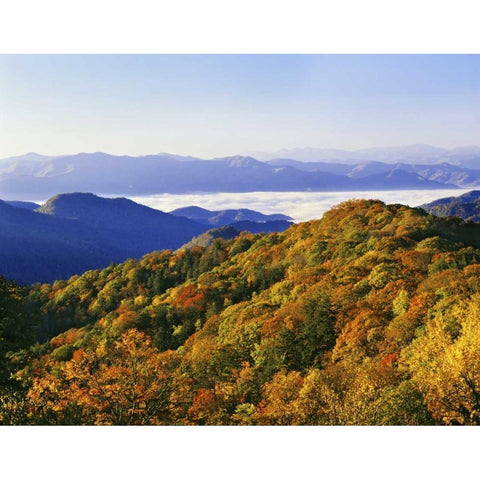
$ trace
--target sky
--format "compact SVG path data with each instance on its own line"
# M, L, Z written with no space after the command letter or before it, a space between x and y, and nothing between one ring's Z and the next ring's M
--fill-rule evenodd
M209 158L238 154L249 151L274 151L287 148L306 147L340 148L350 150L372 147L424 143L447 148L480 143L480 55L0 55L0 158L32 152L55 155L83 152L104 151L113 154L139 155L165 152Z

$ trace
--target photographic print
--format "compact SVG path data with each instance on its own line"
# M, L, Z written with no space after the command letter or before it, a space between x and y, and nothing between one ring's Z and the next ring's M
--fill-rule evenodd
M59 55L3 54L0 63L0 425L313 426L478 425L480 421L480 59L479 55L241 54Z

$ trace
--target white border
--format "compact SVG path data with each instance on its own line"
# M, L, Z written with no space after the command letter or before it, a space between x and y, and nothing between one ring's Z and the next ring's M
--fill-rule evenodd
M319 478L403 480L411 478L418 479L467 478L478 471L478 451L479 429L474 427L194 427L7 427L2 430L2 471L6 478L69 479L101 478L110 479L174 478L185 479L302 479ZM8 432L9 441L5 441Z
M478 19L479 8L476 0L336 0L144 0L14 0L0 0L0 53L479 53Z
M479 53L478 18L478 2L471 0L408 0L398 1L376 0L295 1L275 0L206 0L132 1L2 0L0 11L0 53ZM323 478L465 478L477 470L479 428L359 428L294 428L153 428L3 427L0 432L3 471L5 478L164 478L168 476L218 479Z

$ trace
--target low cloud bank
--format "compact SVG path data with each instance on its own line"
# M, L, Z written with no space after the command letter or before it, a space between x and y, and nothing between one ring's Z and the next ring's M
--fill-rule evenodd
M320 218L325 211L345 200L365 198L382 200L386 203L399 203L411 206L417 206L437 199L450 196L459 196L471 189L446 189L444 190L416 190L357 192L265 192L186 194L181 195L167 194L128 197L135 202L167 212L177 208L194 205L211 210L221 210L233 208L247 208L267 214L276 213L282 213L290 216L297 222Z

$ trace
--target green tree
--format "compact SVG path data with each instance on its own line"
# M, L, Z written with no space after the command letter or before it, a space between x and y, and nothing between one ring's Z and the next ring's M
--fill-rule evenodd
M0 276L0 386L5 385L10 383L10 377L13 367L9 357L12 353L25 347L32 341L33 337L32 323L27 320L27 316L24 307L24 289L18 286L15 282L9 281Z

